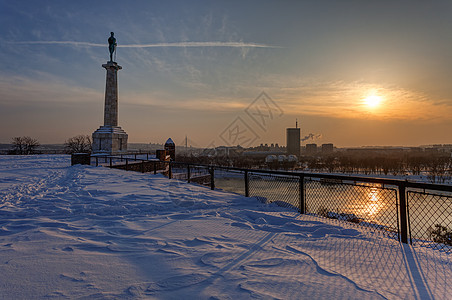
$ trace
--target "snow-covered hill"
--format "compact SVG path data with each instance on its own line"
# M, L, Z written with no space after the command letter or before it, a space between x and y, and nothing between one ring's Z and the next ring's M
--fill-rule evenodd
M0 299L68 298L111 299L147 298L166 299L241 299L252 298L307 299L450 299L452 282L452 266L450 254L426 248L414 248L366 231L348 224L299 214L273 205L263 204L257 200L164 178L160 175L144 174L91 166L70 166L70 156L0 156Z

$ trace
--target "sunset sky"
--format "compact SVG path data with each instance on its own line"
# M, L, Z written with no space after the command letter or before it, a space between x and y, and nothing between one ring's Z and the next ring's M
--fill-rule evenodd
M199 147L240 144L247 146L263 143L277 143L285 145L285 127L294 127L297 118L304 137L310 133L317 137L302 142L333 143L337 146L404 145L408 146L452 143L452 1L205 1L0 1L0 143L9 143L12 137L27 135L36 138L42 143L62 143L70 137L80 134L92 134L103 122L105 71L101 66L109 59L107 38L113 30L118 44L116 60L123 68L119 73L119 124L129 135L129 142L162 143L170 136L178 145L188 136L191 145ZM235 129L247 135L242 138L231 135Z

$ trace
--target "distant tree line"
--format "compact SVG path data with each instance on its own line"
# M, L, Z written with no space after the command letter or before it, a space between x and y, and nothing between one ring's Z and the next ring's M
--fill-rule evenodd
M22 137L13 137L12 140L12 148L10 152L9 150L9 154L22 155L28 155L35 154L36 148L40 146L39 141L35 139L28 136L24 136Z
M23 136L21 137L13 137L11 141L12 147L8 152L8 154L15 155L28 155L41 153L37 149L40 145L37 139L32 138L28 136ZM66 140L64 144L65 148L65 152L69 154L76 153L90 153L92 149L92 141L90 135L77 135Z
M444 183L452 178L452 161L451 154L446 152L433 152L427 151L425 152L397 152L385 154L373 153L364 154L362 153L356 153L338 152L333 154L320 156L306 156L301 158L301 165L307 169L320 172L364 174L369 175L373 174L378 175L425 175L430 182Z
M180 154L176 153L176 161L181 162L200 164L208 164L212 165L228 167L247 168L265 168L264 158L252 157L246 157L239 155L217 155L219 156L200 155L196 156L184 153Z

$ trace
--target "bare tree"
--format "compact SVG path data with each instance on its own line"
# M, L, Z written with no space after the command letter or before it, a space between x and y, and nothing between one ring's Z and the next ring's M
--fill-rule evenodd
M17 154L22 155L24 152L24 146L23 137L14 137L13 136L12 141L13 148L11 152L13 154Z
M90 136L88 135L78 135L68 139L65 143L66 151L69 153L87 153L91 152L92 146L92 141Z
M29 155L34 153L36 148L40 145L38 141L37 140L27 136L23 136L25 137L13 137L12 140L13 148L12 152L15 154L24 155Z

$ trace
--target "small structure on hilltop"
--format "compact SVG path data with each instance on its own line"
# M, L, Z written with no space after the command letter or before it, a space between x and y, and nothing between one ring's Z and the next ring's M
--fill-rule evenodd
M156 150L156 158L157 158L161 161L170 161L170 160L174 161L175 159L175 144L171 138L169 138L166 142L163 150Z
M106 79L105 99L104 116L104 124L92 134L93 143L92 144L92 149L93 153L101 154L114 154L126 152L127 150L128 135L118 124L118 91L117 72L123 68L113 61L113 54L116 50L116 40L114 37L114 33L112 31L110 38L108 39L109 45L110 59L111 60L101 66L107 70Z
M175 160L175 144L171 138L169 138L166 142L164 146L165 150L166 150L168 155L170 156L171 160Z

